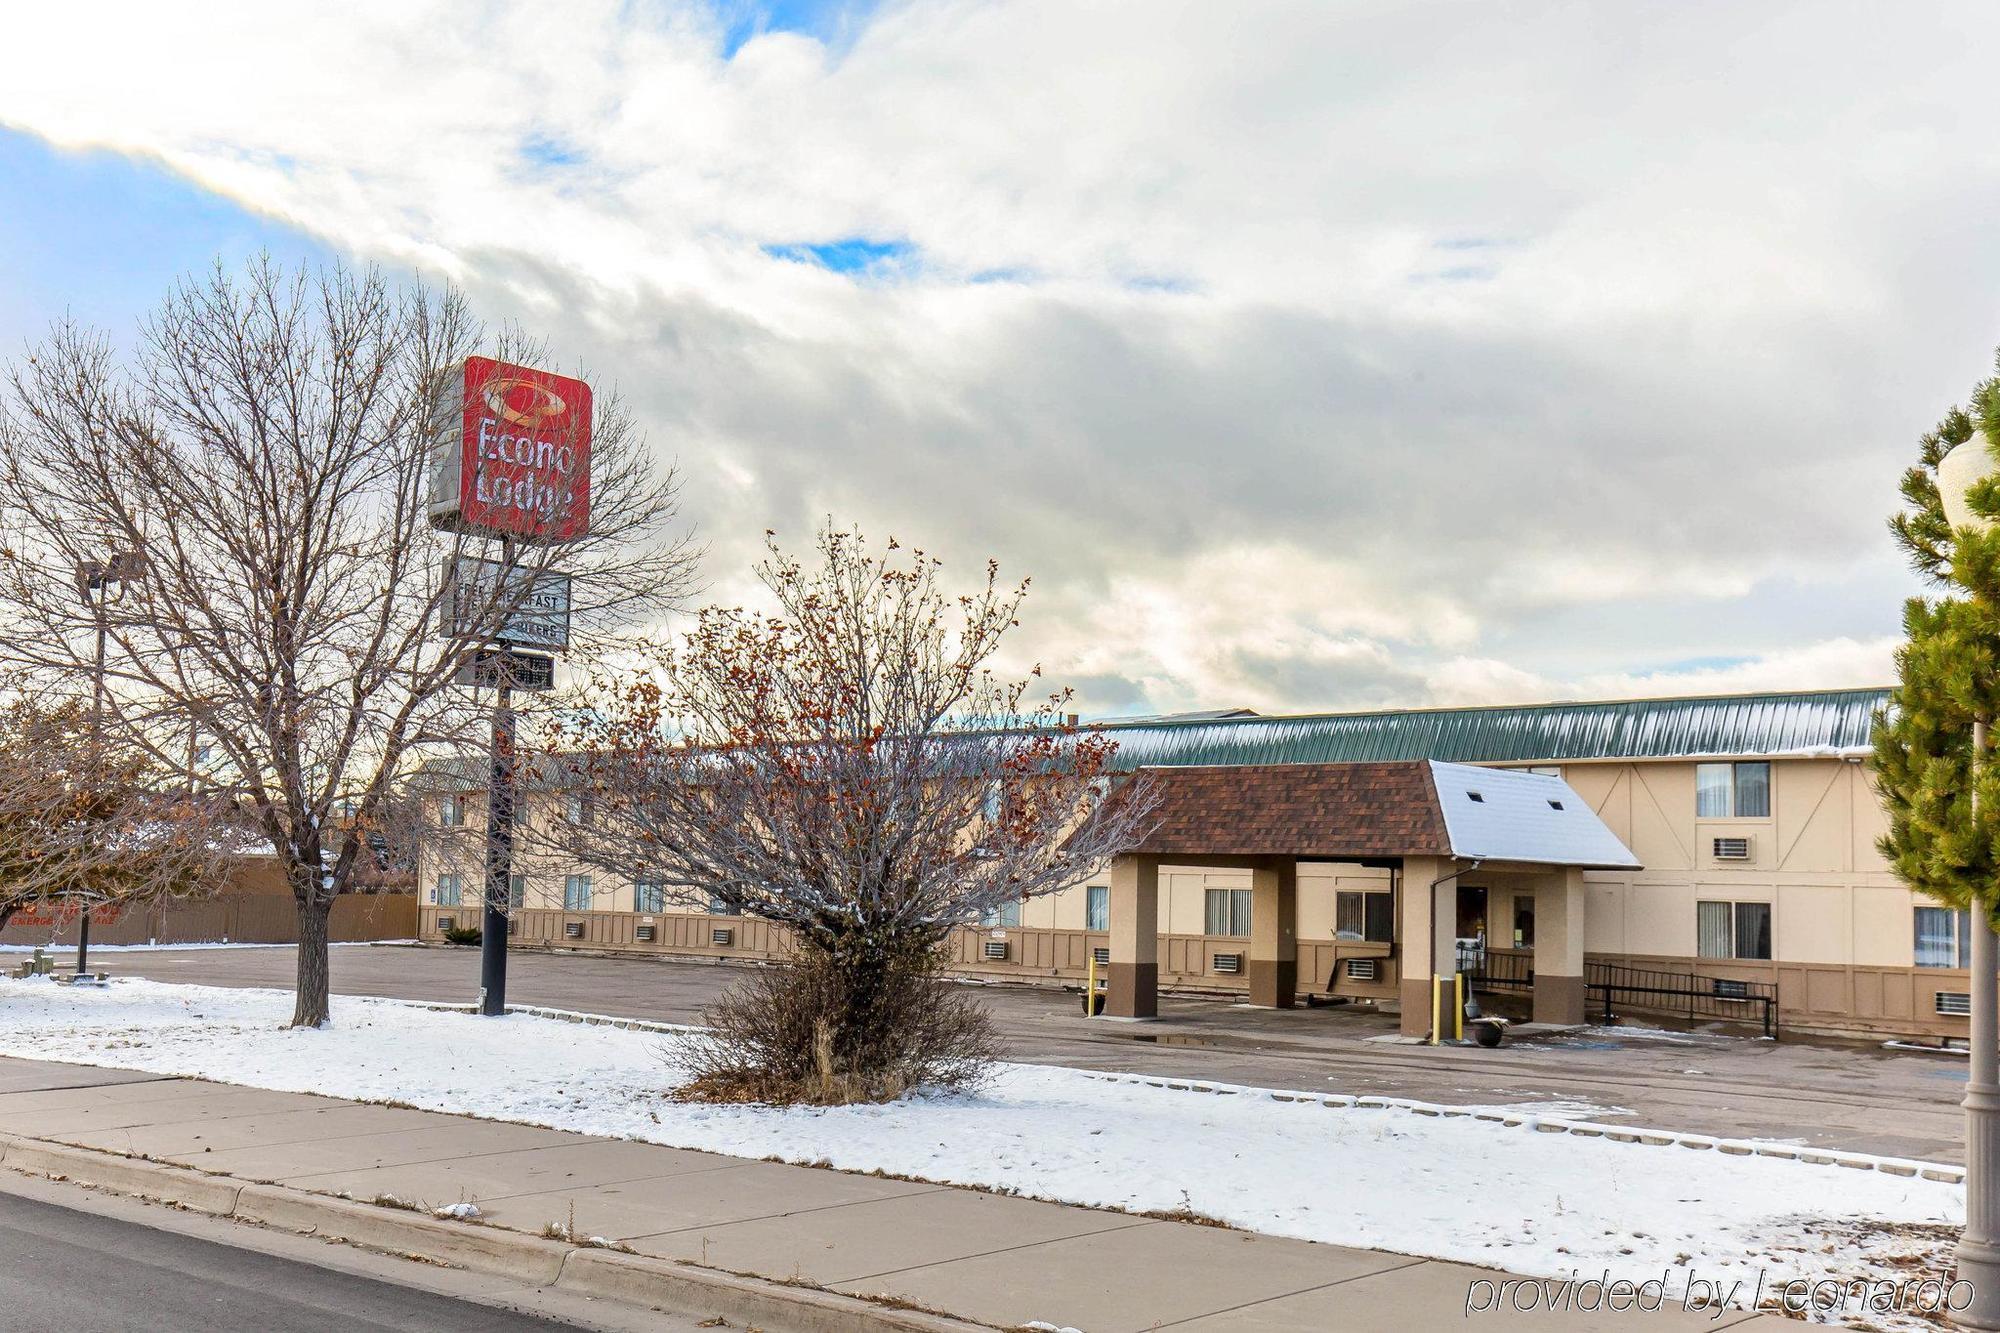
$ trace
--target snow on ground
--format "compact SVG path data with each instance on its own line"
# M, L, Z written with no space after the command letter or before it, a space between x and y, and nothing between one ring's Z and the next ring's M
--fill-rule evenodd
M1743 1279L1769 1268L1766 1290L1789 1277L1910 1278L1910 1268L1881 1257L1885 1236L1948 1236L1964 1219L1963 1187L1868 1170L1588 1138L1396 1108L1339 1108L1251 1089L1202 1094L1086 1071L1006 1064L982 1093L835 1109L737 1107L673 1103L662 1035L520 1015L490 1020L391 1000L338 996L330 1029L289 1031L290 993L115 980L109 987L80 991L45 981L0 979L0 1055L116 1066L270 1088L376 1100L729 1154L892 1173L1081 1204L1149 1211L1186 1209L1243 1228L1305 1239L1466 1261L1539 1276L1661 1278L1677 1291L1689 1277Z

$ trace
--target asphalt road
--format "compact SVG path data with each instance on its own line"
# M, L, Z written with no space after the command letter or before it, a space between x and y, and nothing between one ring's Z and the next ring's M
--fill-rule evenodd
M1484 1049L1415 1047L1368 1041L1394 1032L1392 1017L1356 1007L1262 1011L1220 999L1162 997L1160 1021L1140 1025L1082 1018L1077 996L1028 985L981 987L1011 1059L1037 1063L1203 1079L1274 1088L1383 1094L1465 1105L1568 1104L1579 1114L1637 1125L1773 1139L1941 1161L1962 1162L1963 1058L1883 1049L1877 1044L1749 1037L1620 1026ZM677 1022L692 1021L742 970L700 962L521 951L511 956L509 1002ZM335 948L330 969L336 992L469 1003L477 993L479 960L476 948L356 946ZM93 953L92 964L115 973L197 984L290 987L295 964L291 948Z
M0 1192L0 1330L88 1329L98 1333L359 1333L363 1330L422 1330L449 1333L542 1333L574 1327L313 1265Z

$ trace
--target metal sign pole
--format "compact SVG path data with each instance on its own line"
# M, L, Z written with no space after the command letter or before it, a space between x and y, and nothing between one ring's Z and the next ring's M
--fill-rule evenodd
M511 701L512 685L511 652L503 651L503 663L496 689L496 700L492 720L492 744L489 767L484 896L481 950L481 1013L486 1016L505 1015L508 928L515 797L515 721ZM512 538L503 540L503 568L511 574L515 557Z

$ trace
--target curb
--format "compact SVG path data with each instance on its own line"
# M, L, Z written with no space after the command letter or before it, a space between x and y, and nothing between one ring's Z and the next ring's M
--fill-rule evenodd
M440 1220L421 1214L275 1185L255 1184L179 1166L0 1133L0 1167L161 1202L216 1216L351 1244L432 1263L527 1281L584 1296L685 1313L724 1317L732 1323L788 1333L863 1333L883 1329L915 1333L971 1333L989 1326L934 1313L882 1304L819 1288L772 1281L598 1247L583 1247L499 1227Z
M1338 1109L1385 1109L1434 1118L1468 1118L1550 1134L1563 1134L1650 1146L1676 1146L1693 1150L1713 1150L1729 1156L1755 1156L1864 1170L1949 1184L1964 1184L1966 1169L1947 1164L1835 1150L1818 1149L1755 1139L1733 1139L1701 1134L1537 1116L1526 1112L1503 1112L1381 1096L1291 1092L1197 1080L1077 1070L1098 1081L1221 1096L1238 1095Z

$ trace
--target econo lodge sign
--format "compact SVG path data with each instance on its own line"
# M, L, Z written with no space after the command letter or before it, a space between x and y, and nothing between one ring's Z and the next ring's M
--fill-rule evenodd
M475 355L447 375L438 400L445 439L432 477L431 521L447 528L539 542L573 541L588 531L592 400L590 387L581 380Z

